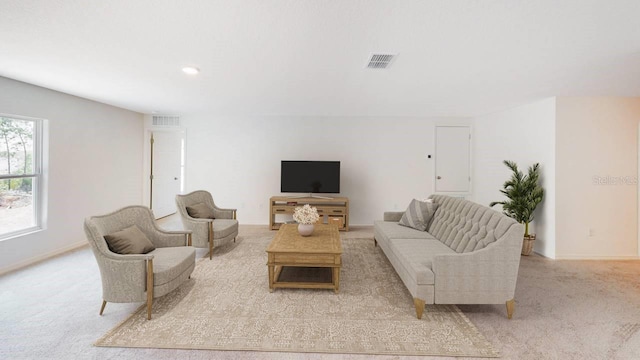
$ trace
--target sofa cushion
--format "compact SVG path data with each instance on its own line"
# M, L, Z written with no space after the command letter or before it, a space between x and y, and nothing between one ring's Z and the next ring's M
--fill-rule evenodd
M187 213L194 218L213 219L215 218L213 209L204 203L197 203L190 206L186 206Z
M153 264L154 282L154 286L158 286L172 281L194 264L195 264L195 248L188 246L182 247L174 247L158 248L149 253L154 255Z
M115 253L122 254L146 254L155 249L155 247L149 239L135 224L131 226L116 232L104 236L106 242L110 250Z
M426 230L436 210L438 205L432 202L426 202L413 199L409 205L405 213L400 220L398 224L413 228L417 230L424 231Z
M400 261L406 273L420 285L434 285L434 274L432 270L432 263L435 256L443 254L456 254L453 250L439 241L434 239L390 239L389 243L389 247Z
M408 227L402 226L397 222L381 221L374 221L374 226L389 239L431 239L435 239L432 235L427 232L414 229Z

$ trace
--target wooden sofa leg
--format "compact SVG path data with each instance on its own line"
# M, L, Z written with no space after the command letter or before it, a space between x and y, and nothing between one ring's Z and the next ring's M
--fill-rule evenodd
M507 315L508 319L511 319L514 311L515 305L515 301L516 300L512 299L507 301L506 302Z
M147 319L151 321L151 313L153 301L153 287L154 283L153 266L153 260L151 259L147 261Z
M103 312L107 303L105 300L103 300L99 315L103 315Z
M416 315L418 319L421 319L422 317L425 305L425 301L421 299L417 298L414 298L414 304L416 312Z
M374 239L374 247L377 247L378 243L377 245L377 241L374 237L373 241Z

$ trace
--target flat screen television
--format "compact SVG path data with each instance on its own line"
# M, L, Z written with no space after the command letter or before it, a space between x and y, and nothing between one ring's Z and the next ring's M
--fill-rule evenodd
M340 161L281 161L281 192L286 193L340 193Z

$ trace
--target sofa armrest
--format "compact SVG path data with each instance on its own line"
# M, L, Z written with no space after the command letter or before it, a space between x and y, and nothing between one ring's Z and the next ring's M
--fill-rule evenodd
M194 218L187 215L185 217L183 214L182 219L183 227L188 231L192 232L192 246L197 247L206 247L208 243L209 229L209 224L214 221L212 219Z
M405 213L404 211L398 212L399 211L394 211L392 212L384 212L384 215L383 220L386 221L399 222L402 217Z
M214 215L216 218L223 219L236 219L236 213L237 209L226 209L215 207L214 208Z
M432 267L435 277L435 289L436 303L481 304L479 303L495 304L509 300L514 297L520 259L520 255L524 230L522 224L513 224L504 235L493 243L480 250L474 252L440 255L434 257Z
M133 262L140 261L144 262L148 260L152 260L155 256L151 254L122 254L116 253L108 250L105 252L101 252L104 257L110 261L122 263L129 263Z
M103 293L103 300L110 302L133 302L144 301L146 298L146 276L147 260L153 259L153 255L146 254L136 255L123 255L111 253L114 256L97 257L101 272Z
M195 218L188 215L187 215L182 218L186 220L187 220L188 223L193 224L206 224L212 221L213 221L213 219L205 218Z
M192 232L191 230L173 231L169 231L158 228L157 227L155 235L151 240L156 247L171 247L188 246L188 237Z

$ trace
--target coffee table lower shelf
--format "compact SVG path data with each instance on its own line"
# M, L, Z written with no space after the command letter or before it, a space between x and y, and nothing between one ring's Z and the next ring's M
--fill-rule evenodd
M268 264L269 274L269 282L270 292L272 292L277 288L321 289L333 289L335 293L339 293L340 267L318 266L281 265L272 265ZM297 271L302 273L297 278L291 279L286 279L291 276L284 276L285 280L281 279L284 268L288 268L284 271ZM318 281L303 281L315 276L322 275L325 279ZM311 274L312 276L308 276L314 269L318 274ZM321 274L324 270L325 274ZM330 277L330 279L325 278Z

